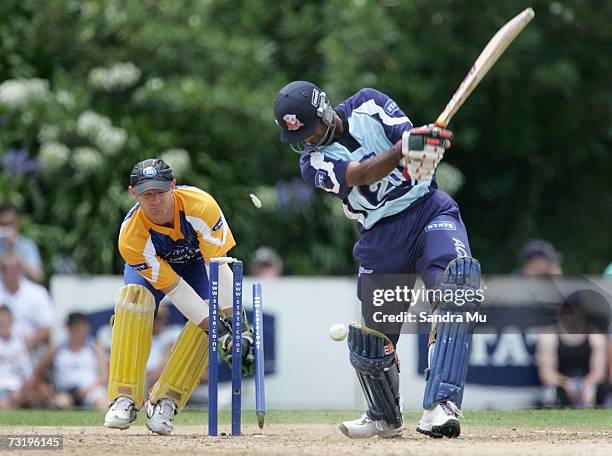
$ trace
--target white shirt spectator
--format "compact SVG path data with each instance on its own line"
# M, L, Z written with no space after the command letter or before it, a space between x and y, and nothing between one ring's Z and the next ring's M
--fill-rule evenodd
M9 339L0 338L0 396L2 391L6 391L15 392L20 390L26 381L30 380L32 373L32 361L23 334L14 327L11 329L11 335Z
M76 351L71 350L67 343L62 344L58 349L53 360L53 382L55 387L60 390L70 390L75 388L79 388L84 390L90 387L97 382L99 375L98 356L96 350L91 341L87 341L85 345Z
M46 288L23 277L19 280L19 288L15 294L11 294L6 288L3 282L0 280L0 304L5 304L11 311L15 322L24 332L27 337L33 336L34 332L43 327L51 327L53 323L53 306L51 298Z
M34 382L44 382L45 374L52 366L52 393L49 398L52 405L59 408L83 407L102 409L107 409L106 390L108 360L105 355L102 348L96 345L91 338L91 327L89 320L85 314L75 312L69 315L67 320L68 340L60 345L52 345L45 351L36 367L34 374Z

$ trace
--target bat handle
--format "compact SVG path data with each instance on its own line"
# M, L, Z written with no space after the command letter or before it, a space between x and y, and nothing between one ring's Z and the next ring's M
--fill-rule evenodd
M441 121L439 117L434 123L434 126L437 127L442 128L446 128L448 124L448 122Z

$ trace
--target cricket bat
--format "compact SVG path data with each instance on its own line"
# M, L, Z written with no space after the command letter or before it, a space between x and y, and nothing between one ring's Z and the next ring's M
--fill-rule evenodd
M504 25L491 39L476 60L443 111L436 120L435 125L440 127L445 128L455 114L491 68L511 43L533 18L535 14L532 8L527 8Z

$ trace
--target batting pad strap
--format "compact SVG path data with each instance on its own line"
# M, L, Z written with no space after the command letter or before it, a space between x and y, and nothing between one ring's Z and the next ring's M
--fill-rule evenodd
M385 420L389 426L396 428L404 424L400 405L399 382L399 369L396 360L394 347L388 337L383 334L359 324L354 323L349 326L348 344L351 363L356 371L368 405L368 416L375 420Z
M122 286L117 294L114 315L112 319L112 336L108 388L108 403L114 402L119 396L126 396L133 400L137 408L143 404L146 363L151 349L153 321L155 308L155 301L151 292L143 286L132 284Z
M175 306L188 320L198 326L209 314L207 302L199 296L196 292L183 278L179 278L179 281L172 291L168 292L167 295Z
M204 371L208 366L208 335L200 328L191 322L187 322L172 348L170 357L159 379L152 388L150 392L150 401L154 404L163 398L172 399L178 406L179 412L183 408L199 382Z

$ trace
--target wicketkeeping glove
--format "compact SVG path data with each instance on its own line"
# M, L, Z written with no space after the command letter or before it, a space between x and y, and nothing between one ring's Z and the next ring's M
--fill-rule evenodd
M243 309L241 338L242 350L242 375L247 376L254 375L255 371L254 346L254 335L251 327L249 326L245 311ZM232 349L231 345L233 340L232 338L233 334L232 317L228 317L221 315L219 318L220 323L219 332L219 352L222 359L231 367L232 363Z
M409 131L403 133L401 141L402 155L403 156L402 163L406 169L413 185L425 182L430 182L438 165L443 158L445 151L451 147L452 131L431 125L414 128Z

